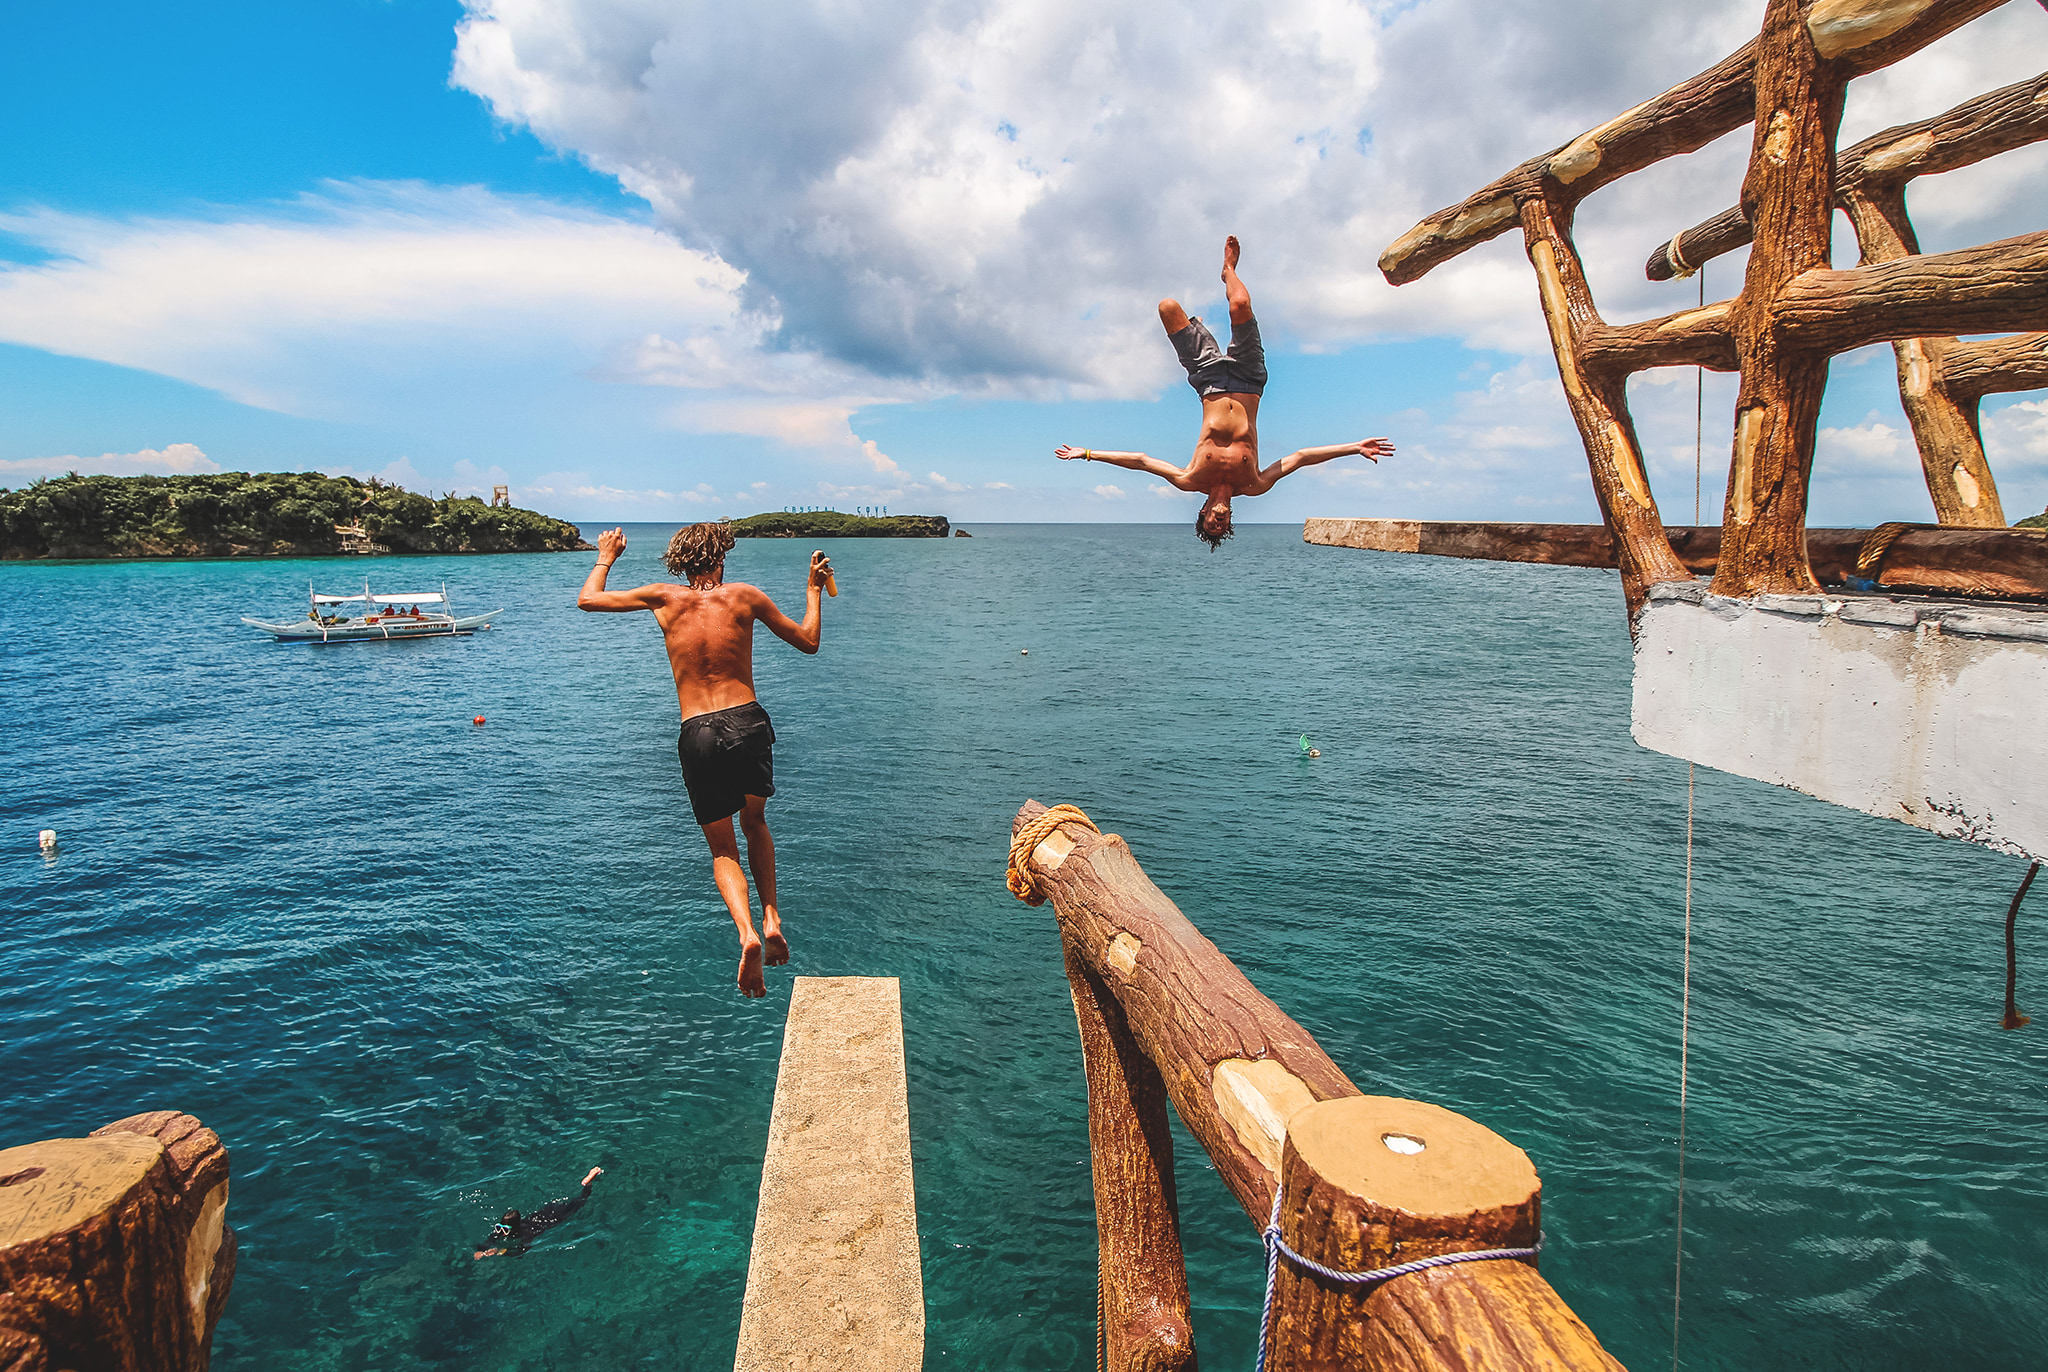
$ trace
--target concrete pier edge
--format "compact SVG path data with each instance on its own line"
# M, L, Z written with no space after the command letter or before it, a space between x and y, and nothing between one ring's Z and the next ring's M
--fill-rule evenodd
M924 1309L909 1129L899 982L896 978L796 977L793 986L771 1117L735 1364L736 1372L859 1368L866 1372L918 1372L923 1363Z

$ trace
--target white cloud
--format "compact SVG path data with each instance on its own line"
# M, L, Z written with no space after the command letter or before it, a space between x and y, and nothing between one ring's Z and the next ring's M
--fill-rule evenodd
M161 449L143 449L129 453L107 453L91 458L72 455L43 458L0 460L0 477L54 477L73 472L83 475L179 475L217 473L223 469L192 443L172 443Z
M1102 499L1123 499L1126 494L1121 488L1113 484L1100 484L1092 488L1093 494Z
M1143 394L1175 379L1149 307L1162 293L1213 304L1218 241L1233 230L1247 241L1245 272L1269 330L1315 347L1386 333L1452 334L1476 345L1536 354L1545 347L1526 264L1511 236L1396 292L1377 276L1376 252L1424 214L1461 198L1520 161L1707 67L1756 33L1756 0L1711 0L1675 8L1612 0L1502 6L1493 0L1286 0L1163 7L1154 0L984 0L854 11L824 0L758 4L729 22L646 0L467 0L452 80L488 100L497 114L616 177L684 239L746 273L742 295L774 342L882 379L960 388L1053 386L1074 394ZM1610 316L1632 318L1683 305L1687 287L1645 283L1640 264L1653 245L1735 200L1750 135L1743 131L1601 193L1581 215L1581 245ZM1851 132L1933 113L1992 85L2030 74L2046 19L2033 7L2009 6L1851 93ZM1930 223L1946 222L1937 202L2017 212L2030 205L2031 172L2017 165L1986 170L1987 188L1964 198L1928 191ZM770 68L775 82L735 82L731 73Z
M1894 476L1920 473L1917 449L1909 432L1870 417L1854 427L1832 427L1819 429L1816 442L1814 468L1816 477L1865 476Z
M332 413L359 383L413 367L529 360L535 351L555 354L564 368L596 366L620 338L664 331L744 334L739 318L740 274L708 254L690 251L651 226L470 188L438 189L414 185L333 184L292 204L252 208L202 218L113 220L43 211L0 215L0 228L52 254L36 264L0 266L0 339L146 370L216 389L245 403L296 413Z

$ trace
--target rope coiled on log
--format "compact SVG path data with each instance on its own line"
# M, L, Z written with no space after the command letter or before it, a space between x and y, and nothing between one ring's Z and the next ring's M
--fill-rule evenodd
M1048 838L1064 823L1077 823L1098 834L1100 830L1080 808L1069 804L1059 804L1051 807L1027 822L1012 837L1006 879L1008 888L1013 895L1033 906L1043 905L1047 896L1030 864L1030 855L1037 846ZM1119 842L1117 835L1105 835L1106 841Z
M1681 254L1681 240L1685 231L1681 230L1673 236L1666 248L1666 258L1675 279L1682 280L1687 279L1698 273L1699 267L1686 262Z
M1878 525L1867 534L1859 548L1854 567L1855 576L1876 583L1881 581L1882 565L1891 548L1902 535L1915 530L1937 528L1941 526L1912 523L1889 522Z

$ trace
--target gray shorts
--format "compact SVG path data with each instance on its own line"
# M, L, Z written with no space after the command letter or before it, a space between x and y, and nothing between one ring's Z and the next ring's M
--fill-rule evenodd
M1255 317L1240 324L1233 322L1230 349L1226 355L1219 347L1213 335L1199 319L1192 319L1186 328L1169 336L1192 385L1203 398L1222 393L1262 394L1268 379L1263 347Z

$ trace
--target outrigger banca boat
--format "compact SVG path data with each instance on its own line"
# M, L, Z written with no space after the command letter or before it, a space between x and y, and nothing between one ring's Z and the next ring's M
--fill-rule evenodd
M372 594L367 582L361 595L323 595L308 589L311 607L304 620L280 624L242 616L242 622L275 635L279 641L327 643L468 635L491 627L488 621L503 609L476 616L455 617L449 604L445 583L440 592L397 595Z

